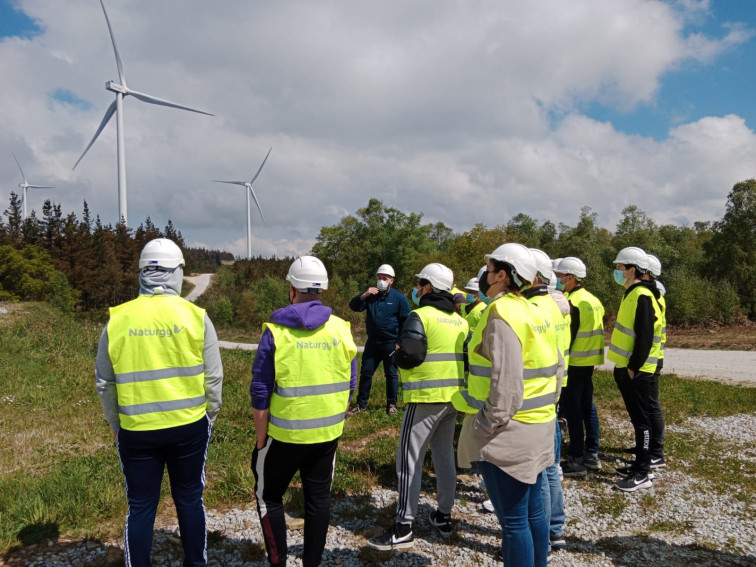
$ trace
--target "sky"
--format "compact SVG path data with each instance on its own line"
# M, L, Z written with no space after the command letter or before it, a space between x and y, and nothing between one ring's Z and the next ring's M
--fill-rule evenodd
M149 216L158 227L172 220L190 245L246 254L245 188L211 182L215 180L251 180L270 147L274 148L254 187L267 223L253 210L253 254L266 256L307 254L321 229L365 206L370 198L463 232L478 223L493 227L522 212L539 220L574 226L586 205L598 214L598 224L613 231L627 205L637 205L658 223L685 225L721 218L733 184L756 176L756 2L752 0L478 0L296 1L105 0L129 88L214 114L207 116L143 103L130 95L123 100L129 225L135 228ZM56 188L28 190L28 207L39 213L46 198L81 217L83 202L107 224L118 220L115 116L77 167L72 170L115 97L103 85L119 76L103 11L96 0L0 0L0 212L22 180L12 154L16 155L30 183Z

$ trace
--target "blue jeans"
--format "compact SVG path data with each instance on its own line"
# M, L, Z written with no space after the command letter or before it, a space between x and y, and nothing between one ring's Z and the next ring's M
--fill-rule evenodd
M550 537L559 537L563 536L565 520L563 493L558 468L561 456L561 431L557 425L555 428L555 462L541 473L541 496L544 509L549 530Z
M200 567L206 565L206 519L202 496L205 478L205 464L211 428L208 420L206 416L191 424L159 430L141 431L119 430L116 445L124 475L129 509L124 534L124 563L133 567L151 567L151 552L154 524L164 470L167 464L172 496L176 509L184 554L184 567Z
M367 405L372 385L373 376L378 366L382 361L386 378L386 405L397 405L397 399L399 378L397 368L392 354L395 350L395 343L377 343L368 339L365 346L362 358L358 391L356 402L360 408L365 409Z
M504 565L508 567L546 567L549 541L548 528L541 499L541 475L537 477L536 483L532 485L520 482L491 463L482 460L480 467L488 493L491 499L498 519L502 527L502 553Z

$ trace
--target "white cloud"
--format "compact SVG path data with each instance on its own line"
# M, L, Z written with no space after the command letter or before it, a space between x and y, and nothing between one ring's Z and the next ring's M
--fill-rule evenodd
M592 206L604 224L612 224L625 204L635 203L659 220L677 222L720 217L731 184L754 174L754 133L739 116L711 117L679 125L662 141L627 135L576 110L593 101L625 110L653 103L665 73L691 60L710 65L723 52L752 39L752 29L731 22L722 38L687 33L686 23L709 15L708 1L680 0L672 4L653 0L466 2L452 1L357 3L344 1L272 3L127 0L107 3L130 88L217 114L214 118L144 104L130 97L124 102L130 225L136 225L149 215L159 227L171 219L188 240L243 255L247 249L243 189L213 184L212 179L250 179L270 146L274 149L255 187L269 224L253 212L254 253L283 255L307 252L321 226L334 224L375 196L402 210L423 212L427 221L442 221L462 231L476 223L497 224L522 211L542 220L574 223L583 204ZM102 87L118 75L105 22L96 3L80 0L58 3L24 0L19 4L45 31L31 40L0 40L0 179L9 192L20 181L10 153L16 151L30 180L56 186L53 199L79 215L84 198L105 223L117 220L114 119L73 173L71 168L94 132L113 96ZM92 105L87 109L51 98L59 88ZM44 195L33 194L29 203L39 212Z

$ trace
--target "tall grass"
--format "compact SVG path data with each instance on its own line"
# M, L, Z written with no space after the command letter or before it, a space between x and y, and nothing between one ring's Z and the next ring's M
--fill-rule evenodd
M102 323L62 314L43 304L24 304L21 316L0 318L0 427L0 551L57 536L119 539L126 511L122 477L111 436L94 389L94 361ZM222 351L224 374L223 406L217 422L208 456L206 506L215 508L246 507L253 503L253 480L249 467L254 438L248 392L253 352ZM395 487L395 457L401 414L389 417L385 412L385 385L380 368L375 377L368 412L348 419L338 454L334 482L334 493L365 494L375 485ZM719 416L756 412L756 390L662 376L661 393L668 424L681 424L690 416ZM668 450L690 474L726 478L721 481L722 490L729 490L738 482L745 498L754 498L756 471L752 462L712 461L724 444L694 442L685 434L669 433ZM626 429L615 425L628 420L610 373L596 372L596 399L602 422L602 452L610 452L631 442ZM159 519L173 522L165 481Z

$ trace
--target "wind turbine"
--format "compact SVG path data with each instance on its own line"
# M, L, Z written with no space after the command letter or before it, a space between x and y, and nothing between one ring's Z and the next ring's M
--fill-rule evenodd
M252 238L250 196L253 198L263 220L264 224L266 224L264 215L261 208L253 188L253 184L259 175L265 164L272 149L271 147L265 157L259 168L251 180L247 182L243 181L225 181L213 180L214 182L231 184L245 186L246 200L247 224L247 259L251 259L252 255Z
M108 108L96 132L90 142L73 168L75 168L93 144L114 113L117 113L117 153L118 175L119 217L127 226L127 201L123 112L123 98L129 94L143 102L175 108L212 116L212 114L132 90L127 87L122 62L107 12L103 0L100 0L114 49L118 72L119 82L111 81L106 82L105 89L115 93L116 99Z
M55 188L52 186L41 186L29 184L23 171L18 160L14 153L13 156L16 162L22 176L23 182L18 185L22 190L22 194L23 212L22 220L25 220L27 216L27 189L30 188L40 189L43 188Z

